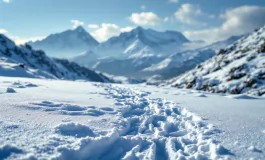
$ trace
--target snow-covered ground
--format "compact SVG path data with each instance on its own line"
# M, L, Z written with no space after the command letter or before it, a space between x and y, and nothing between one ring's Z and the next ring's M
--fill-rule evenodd
M219 130L214 134L212 138L217 141L232 153L231 159L265 159L265 104L265 98L257 97L246 95L238 95L218 94L208 93L200 91L185 89L179 89L163 87L156 88L149 86L139 86L134 88L141 91L143 90L151 92L150 98L162 98L176 102L179 105L186 108L190 111L201 117L205 123L212 124Z
M265 99L243 95L233 96L209 94L197 91L187 90L181 90L174 88L160 88L153 86L127 85L96 83L81 81L43 80L39 79L0 77L0 159L64 159L68 160L77 159L103 159L107 160L116 159L207 159L265 159L265 141Z

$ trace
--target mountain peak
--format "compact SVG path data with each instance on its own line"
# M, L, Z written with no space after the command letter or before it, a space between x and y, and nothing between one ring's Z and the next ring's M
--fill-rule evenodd
M78 53L82 52L86 50L92 50L99 44L82 26L78 26L78 27L74 29L70 29L59 33L53 34L40 41L34 42L36 43L31 43L32 46L37 49L41 49L45 51L50 55L54 57L72 57L76 55Z
M140 26L137 27L133 30L143 30L145 29Z
M78 26L78 27L74 29L74 31L81 32L86 32L86 31L82 26Z
M145 29L139 26L137 27L131 31L133 33L137 33L145 31Z

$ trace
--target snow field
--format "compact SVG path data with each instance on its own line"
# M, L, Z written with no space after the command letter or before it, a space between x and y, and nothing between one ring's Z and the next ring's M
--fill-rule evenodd
M211 134L215 132L215 128L211 125L202 124L201 119L195 115L171 102L161 99L152 99L148 98L148 92L136 92L127 88L120 88L110 85L100 84L99 87L103 87L108 93L108 98L114 98L117 100L116 105L124 106L125 109L122 109L116 114L120 117L118 123L119 127L115 129L107 136L99 138L93 138L93 143L87 143L82 147L74 151L67 151L63 156L64 158L73 155L79 155L78 159L184 159L210 159L226 158L230 153L225 149L209 138ZM97 155L92 151L94 150L100 150L104 149L105 151ZM81 153L86 152L85 155Z
M5 104L1 110L0 125L1 136L0 141L0 159L61 159L65 160L76 159L173 159L228 159L232 154L210 137L220 132L216 127L204 123L201 118L175 103L161 98L150 98L151 92L138 91L130 88L117 85L95 83L79 82L55 81L28 79L21 79L15 82L12 78L5 83L1 82L0 91L9 87L13 88L18 92L11 94L17 96L13 100L10 94L6 93L0 94L2 100L0 104ZM49 93L56 93L57 98L52 98ZM3 101L8 99L11 101L6 104ZM103 101L108 104L100 105ZM35 94L36 97L30 95Z

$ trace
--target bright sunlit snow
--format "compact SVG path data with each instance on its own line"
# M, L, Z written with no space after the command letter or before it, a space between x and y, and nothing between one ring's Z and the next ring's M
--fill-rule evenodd
M261 159L265 157L263 153L265 140L264 132L265 128L264 122L265 118L264 105L265 99L242 96L233 97L224 95L217 95L189 90L181 90L133 85L124 85L71 81L0 77L0 134L0 159L74 159L173 159L231 159L242 158L246 156Z

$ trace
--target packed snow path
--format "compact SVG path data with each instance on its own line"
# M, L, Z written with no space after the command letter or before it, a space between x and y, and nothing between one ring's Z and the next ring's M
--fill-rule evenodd
M107 138L111 139L115 139L115 143L109 144L101 148L107 148L107 151L103 155L94 156L93 153L85 158L114 159L173 159L171 160L180 159L214 159L219 157L223 154L230 154L226 149L221 146L214 143L208 136L216 131L213 126L204 124L200 120L200 118L174 103L159 98L155 99L152 99L147 96L151 93L145 92L138 92L128 88L122 88L112 85L100 84L99 87L103 87L107 92L107 97L116 99L116 105L121 107L117 115L119 115L118 125L123 125L113 131L113 133Z

